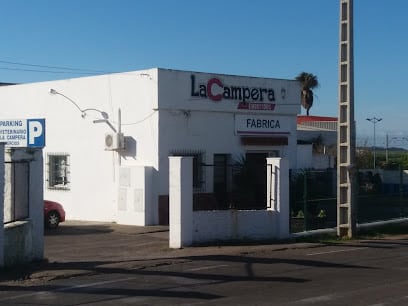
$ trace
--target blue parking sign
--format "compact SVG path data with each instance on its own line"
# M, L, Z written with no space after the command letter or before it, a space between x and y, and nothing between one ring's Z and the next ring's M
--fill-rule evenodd
M27 147L44 147L45 145L45 119L27 119Z

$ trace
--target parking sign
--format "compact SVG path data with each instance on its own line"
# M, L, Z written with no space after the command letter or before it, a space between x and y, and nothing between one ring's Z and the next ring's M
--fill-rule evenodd
M45 119L0 119L0 142L5 143L9 147L36 147L41 148L45 146Z

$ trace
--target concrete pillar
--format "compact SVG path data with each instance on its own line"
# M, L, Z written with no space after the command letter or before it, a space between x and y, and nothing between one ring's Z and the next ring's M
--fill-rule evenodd
M279 158L267 158L267 209L277 213L276 223L277 221L276 232L277 238L288 238L290 234L289 227L289 163L287 159Z
M169 157L169 248L181 248L192 244L193 218L193 157Z
M5 244L4 235L4 182L5 178L4 153L4 144L0 142L0 268L4 266L4 242Z

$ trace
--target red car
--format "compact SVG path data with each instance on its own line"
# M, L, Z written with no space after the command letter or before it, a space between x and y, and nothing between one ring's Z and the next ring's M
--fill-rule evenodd
M51 229L57 228L60 222L64 222L65 220L65 212L62 205L61 204L54 201L44 200L44 219L45 227Z

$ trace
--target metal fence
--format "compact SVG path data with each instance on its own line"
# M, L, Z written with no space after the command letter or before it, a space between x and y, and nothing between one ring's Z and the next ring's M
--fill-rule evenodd
M219 157L213 165L200 164L201 169L197 170L202 180L197 182L193 199L194 210L225 210L229 209L252 210L262 210L267 208L267 197L266 174L268 170L267 166L256 161L247 160L242 163L229 164L227 159ZM291 170L289 190L290 196L290 226L291 232L296 232L327 228L337 227L337 173L335 168L326 170ZM360 170L358 174L355 209L357 223L364 223L376 221L383 221L403 217L408 217L408 171L391 171L379 170L375 172L368 170Z
M5 162L5 179L4 202L4 224L26 219L29 217L29 170L30 172L29 162L23 161L18 162L15 161L11 162Z
M212 186L208 186L209 182L200 182L200 188L196 188L193 197L193 206L194 210L225 210L229 209L252 210L257 210L266 209L266 167L252 167L247 164L239 164L217 163L212 165L204 164L200 165L205 169L205 173L211 177Z
M321 171L307 170L295 171L291 170L290 177L290 227L292 232L297 232L325 228L335 227L337 223L337 175L335 169ZM408 217L408 180L404 179L403 171L383 171L375 173L369 170L360 170L358 174L357 186L356 191L357 193L355 206L357 223L364 223L378 221L384 221L404 217Z
M357 222L360 223L383 220L387 220L404 217L408 217L408 180L406 179L403 170L387 171L378 172L370 170L359 171L358 182L358 188L357 217Z
M290 170L290 185L289 189L290 197L290 228L292 232L296 232L332 227L336 226L337 218L336 177L336 170L330 170L318 171L312 170Z

